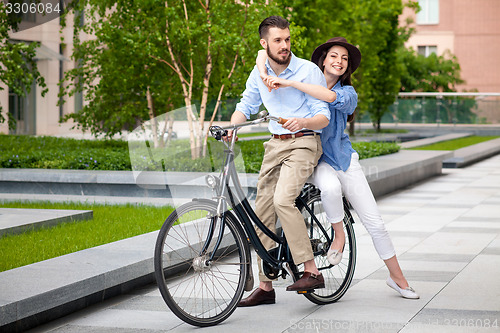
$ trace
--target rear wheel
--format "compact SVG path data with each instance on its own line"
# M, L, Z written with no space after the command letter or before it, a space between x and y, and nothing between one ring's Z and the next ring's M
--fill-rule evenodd
M172 312L185 322L197 326L209 326L218 324L230 316L241 299L247 274L247 259L249 255L249 249L243 229L231 213L226 213L225 224L217 217L215 204L204 201L194 201L179 207L167 218L160 231L156 243L154 260L156 280L162 296ZM224 235L220 244L216 245L220 234Z
M325 288L317 289L312 293L303 294L304 296L314 303L322 305L332 303L337 301L345 294L351 283L354 274L356 259L356 246L354 230L352 224L354 222L346 202L344 200L344 217L343 222L346 239L342 260L338 265L331 265L328 261L326 255L330 245L325 233L326 232L331 241L334 237L334 232L330 223L328 223L321 199L319 190L315 190L310 192L304 200L309 210L304 207L299 207L304 217L315 258L315 262L325 281ZM294 272L297 279L301 277L303 273L303 265L294 266ZM316 218L323 228L323 231L315 221L313 224L312 213Z

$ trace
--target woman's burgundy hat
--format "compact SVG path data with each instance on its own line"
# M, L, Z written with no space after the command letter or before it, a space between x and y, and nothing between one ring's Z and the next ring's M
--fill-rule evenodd
M349 54L349 60L351 64L351 68L353 73L359 66L361 61L361 53L357 47L347 42L347 40L343 37L335 37L330 39L326 42L318 46L314 51L311 58L311 61L318 65L321 69L323 64L319 64L320 59L324 51L328 51L331 47L335 45L339 45L344 47L348 50Z

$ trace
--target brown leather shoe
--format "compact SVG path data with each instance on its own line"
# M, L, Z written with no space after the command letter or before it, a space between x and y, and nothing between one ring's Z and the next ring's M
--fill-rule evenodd
M257 288L246 298L242 300L238 303L238 307L246 307L255 306L263 304L274 304L275 302L275 290L273 289L270 291L265 291L261 288Z
M305 272L301 278L291 285L286 288L287 291L308 291L321 288L325 288L324 279L321 273L318 275L309 272Z

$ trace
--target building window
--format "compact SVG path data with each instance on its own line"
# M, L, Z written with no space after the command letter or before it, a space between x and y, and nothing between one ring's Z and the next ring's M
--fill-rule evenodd
M421 10L417 14L417 24L439 24L439 0L418 0L419 5Z
M431 53L437 54L437 46L433 46L428 45L424 46L418 46L418 54L428 57Z
M14 119L18 122L24 120L24 99L16 94L13 90L9 88L9 112Z

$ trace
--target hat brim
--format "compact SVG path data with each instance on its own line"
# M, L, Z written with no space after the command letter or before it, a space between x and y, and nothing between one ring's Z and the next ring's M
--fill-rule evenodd
M361 60L361 53L358 48L353 45L346 42L338 41L333 41L331 42L327 42L317 47L314 51L311 57L311 61L317 65L321 68L323 64L319 64L320 59L324 51L328 51L331 47L335 45L339 45L344 47L348 50L349 54L349 59L351 66L352 74L359 67Z

